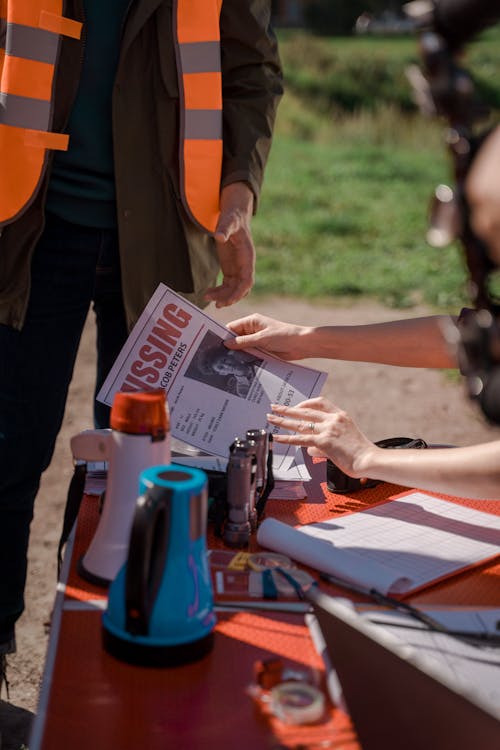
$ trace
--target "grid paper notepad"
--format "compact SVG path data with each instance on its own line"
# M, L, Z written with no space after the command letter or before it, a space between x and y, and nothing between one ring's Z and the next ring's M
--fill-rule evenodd
M386 502L367 508L362 511L294 528L271 518L264 520L259 529L257 538L260 546L286 554L296 560L323 572L369 589L374 588L386 594L404 595L494 557L500 554L500 516L475 510L416 490Z

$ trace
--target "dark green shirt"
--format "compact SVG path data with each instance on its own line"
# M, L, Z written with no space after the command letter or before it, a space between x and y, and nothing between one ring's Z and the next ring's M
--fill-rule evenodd
M116 211L112 132L112 91L118 63L122 25L130 0L85 0L85 48L80 83L67 128L70 138L68 151L55 153L46 207L51 212L66 220L77 224L99 228L110 228L116 226Z

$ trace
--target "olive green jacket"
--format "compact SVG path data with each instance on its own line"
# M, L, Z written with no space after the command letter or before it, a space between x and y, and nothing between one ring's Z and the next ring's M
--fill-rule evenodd
M179 94L172 27L172 0L132 0L124 27L112 101L115 172L123 295L129 326L134 324L160 281L202 305L203 291L216 282L218 262L212 237L193 226L187 218L180 199L178 157ZM221 186L238 181L247 181L258 199L270 146L276 110L282 91L282 76L275 37L269 27L270 0L224 0L221 13L221 38L224 146ZM38 193L20 218L3 228L0 238L0 323L22 329L30 292L30 269L33 252L44 227L44 208L51 163L50 155L46 173ZM53 131L64 132L78 85L84 42L65 38L62 44L56 82ZM65 15L83 21L82 0L66 0Z

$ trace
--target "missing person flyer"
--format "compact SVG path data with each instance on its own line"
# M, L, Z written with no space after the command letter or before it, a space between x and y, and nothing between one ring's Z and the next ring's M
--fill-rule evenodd
M302 401L319 395L326 379L326 373L307 367L284 361L255 349L236 351L227 349L223 342L234 334L164 285L160 284L132 331L98 395L98 400L110 406L117 391L133 391L157 388L165 388L170 416L172 436L208 454L227 459L230 445L236 437L244 437L247 429L267 427L266 418L271 403L295 405ZM297 467L297 448L274 443L274 468L281 473ZM273 425L272 432L276 434L282 430Z

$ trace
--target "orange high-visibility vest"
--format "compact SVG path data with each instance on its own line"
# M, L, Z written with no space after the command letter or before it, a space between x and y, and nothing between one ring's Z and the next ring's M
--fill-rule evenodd
M219 18L223 0L177 0L174 4L174 21L176 29L177 62L181 100L180 155L181 191L185 208L193 221L209 231L215 230L219 214L219 199L223 148L222 143L222 93Z
M44 174L48 150L67 150L69 139L65 134L51 132L55 75L60 36L81 37L81 23L62 16L63 0L0 0L0 226L12 222L22 214L36 194ZM180 139L180 168L183 203L191 219L205 230L214 231L218 220L222 153L222 99L219 20L222 0L176 0L173 11L181 104Z
M0 225L13 221L25 210L36 193L43 176L48 149L66 150L68 146L68 135L52 132L54 75L61 35L80 39L82 24L62 16L63 0L0 0Z

